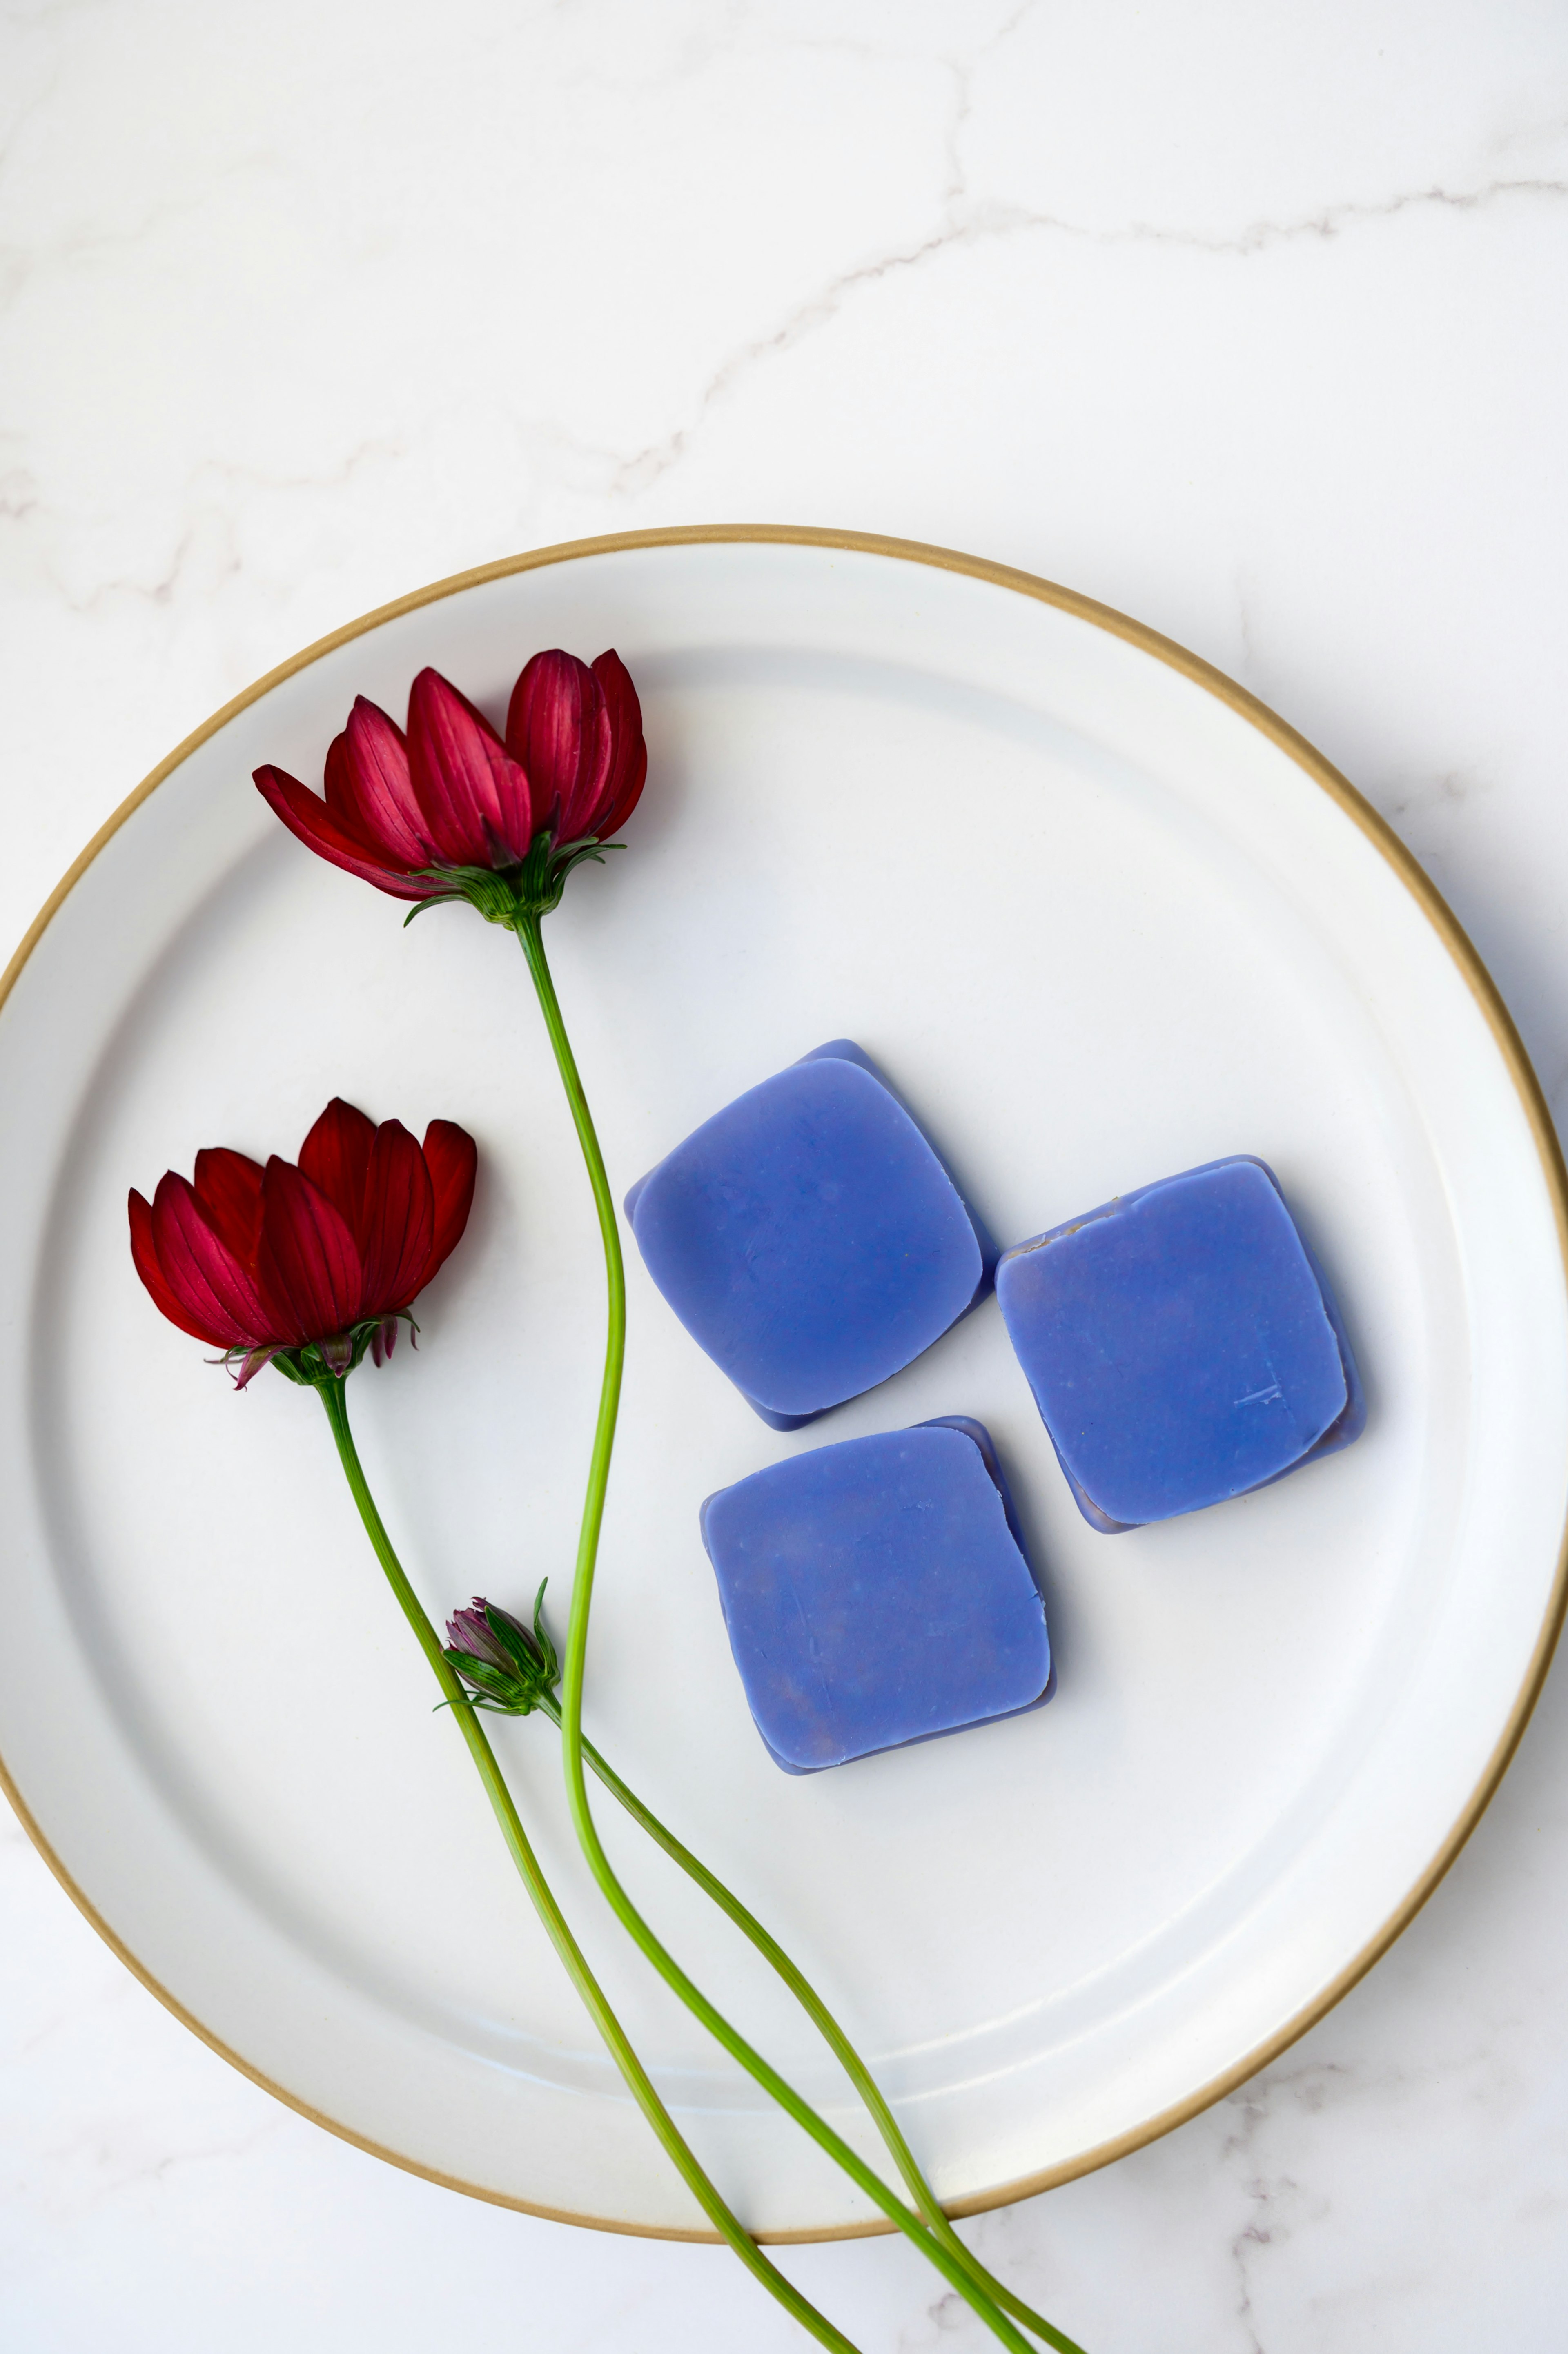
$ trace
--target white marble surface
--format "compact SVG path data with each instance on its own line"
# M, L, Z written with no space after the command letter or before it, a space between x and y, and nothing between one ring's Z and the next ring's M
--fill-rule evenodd
M960 546L1070 582L1194 646L1275 704L1372 797L1433 870L1500 981L1560 1113L1568 1102L1565 556L1568 543L1568 16L1546 0L1321 0L1311 9L1232 0L10 0L0 16L0 658L5 674L0 935L15 939L59 872L136 778L219 702L308 639L408 587L527 545L647 524L758 518L857 526ZM1568 1702L1554 1681L1491 1812L1428 1909L1367 1982L1266 2076L1118 2167L972 2227L990 2258L1100 2354L1432 2354L1561 2348L1568 2285ZM32 2354L422 2352L478 2329L562 2354L804 2344L719 2252L593 2236L485 2208L393 2172L288 2114L206 2052L124 1974L13 1828L0 1845L0 2342ZM879 2242L789 2252L785 2263L871 2354L982 2341L899 2246Z

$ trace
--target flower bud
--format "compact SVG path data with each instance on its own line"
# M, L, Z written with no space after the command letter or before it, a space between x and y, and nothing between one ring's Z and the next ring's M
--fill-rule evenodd
M532 1629L503 1609L477 1596L467 1608L458 1610L448 1622L446 1660L471 1688L474 1707L514 1715L529 1714L553 1691L560 1673L556 1649L542 1619L542 1602L547 1581L542 1581L535 1597Z

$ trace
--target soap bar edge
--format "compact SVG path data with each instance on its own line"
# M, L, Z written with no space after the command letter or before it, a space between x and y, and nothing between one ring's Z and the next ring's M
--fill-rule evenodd
M963 1218L972 1235L979 1259L979 1276L970 1296L946 1331L974 1312L993 1291L995 1269L1001 1252L991 1231L955 1177L953 1170L905 1097L873 1058L852 1039L833 1039L795 1058L784 1070L820 1060L842 1061L864 1071L901 1112L946 1179ZM865 1393L859 1390L802 1413L789 1413L765 1405L729 1374L725 1374L755 1414L769 1427L785 1434L803 1428ZM628 1188L621 1201L621 1212L636 1240L635 1209L645 1189L670 1156L665 1154ZM673 1309L679 1321L686 1322L678 1309Z
M799 1064L825 1059L845 1060L863 1069L881 1086L914 1126L943 1171L975 1233L981 1261L980 1277L969 1302L957 1321L973 1311L993 1288L995 1267L1002 1253L985 1221L980 1216L964 1188L959 1185L946 1154L938 1147L908 1100L873 1057L850 1038L839 1038L827 1043L797 1058Z
M998 1274L1004 1261L1027 1257L1107 1217L1119 1214L1175 1180L1193 1178L1241 1163L1255 1166L1267 1180L1285 1212L1314 1280L1322 1311L1335 1341L1346 1393L1346 1403L1337 1416L1300 1457L1251 1487L1217 1500L1231 1501L1277 1483L1308 1465L1353 1443L1365 1430L1368 1414L1364 1387L1334 1288L1315 1252L1301 1231L1275 1170L1256 1153L1237 1153L1222 1156L1118 1194L1044 1233L1005 1248L998 1262ZM1117 1522L1088 1495L1064 1457L1032 1379L1024 1374L1066 1484L1082 1516L1098 1533L1119 1534L1160 1522Z
M1043 1708L1056 1695L1057 1682L1056 1655L1050 1636L1043 1583L1018 1522L1012 1492L989 1429L975 1418L959 1415L930 1417L907 1428L952 1428L974 1446L1001 1501L1008 1530L1039 1601L1047 1673L1044 1687L1035 1698L1006 1709L819 1765L806 1766L789 1760L776 1748L757 1715L734 1648L726 1588L709 1539L709 1508L738 1480L709 1494L699 1507L699 1533L714 1575L731 1653L754 1727L768 1754L780 1770L799 1779L810 1776L991 1724L1001 1723ZM854 1445L853 1440L829 1444Z

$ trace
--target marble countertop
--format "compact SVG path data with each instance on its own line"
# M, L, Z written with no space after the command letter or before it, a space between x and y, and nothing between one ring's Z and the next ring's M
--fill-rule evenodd
M1226 669L1294 723L1374 801L1435 875L1504 991L1558 1114L1568 1101L1568 663L1563 653L1568 546L1568 16L1548 0L1323 0L1312 10L1184 0L1164 9L1060 0L271 0L244 11L176 0L15 0L0 24L0 588L5 716L0 930L8 947L89 835L143 773L217 705L313 637L414 585L530 545L645 525L738 519L832 525L941 542L1047 575L1138 616ZM969 2226L989 2261L1100 2354L1420 2354L1560 2348L1568 2275L1568 1705L1558 1670L1498 1798L1436 1896L1372 1975L1271 2070L1169 2137L1091 2178ZM579 2232L475 2204L381 2165L290 2114L207 2052L123 1971L10 1824L0 1840L0 2340L29 2354L239 2354L363 2347L410 2354L482 2329L559 2354L804 2345L722 2252ZM787 2252L786 2266L870 2353L982 2342L899 2244L879 2241Z

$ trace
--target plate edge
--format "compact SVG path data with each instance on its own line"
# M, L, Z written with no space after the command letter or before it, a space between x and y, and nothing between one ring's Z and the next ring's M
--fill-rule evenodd
M463 570L395 599L321 637L253 682L197 726L125 797L77 857L35 917L0 977L0 1014L37 942L78 881L135 810L197 749L249 705L328 653L392 620L494 579L595 556L673 546L745 543L832 548L951 571L1049 604L1129 642L1212 695L1277 747L1342 810L1392 868L1436 932L1482 1013L1521 1102L1552 1203L1565 1288L1568 1284L1568 1173L1550 1111L1519 1032L1479 954L1435 884L1378 811L1314 746L1264 703L1204 659L1119 610L1024 570L928 543L810 525L736 524L668 526L556 543ZM1136 2127L1069 2160L946 2203L954 2218L984 2212L1038 2194L1129 2155L1201 2114L1271 2063L1353 1988L1407 1927L1450 1869L1495 1794L1516 1751L1543 1686L1568 1606L1568 1527L1565 1523L1543 1624L1510 1717L1473 1793L1426 1869L1372 1938L1324 1989L1273 2035L1198 2091ZM439 2186L543 2219L637 2237L720 2243L711 2231L625 2221L540 2205L450 2176L360 2135L313 2107L258 2071L212 2033L143 1967L79 1888L48 1842L0 1755L0 1785L28 1837L72 1903L138 1981L209 2049L291 2109L355 2147ZM880 2218L854 2224L754 2233L760 2243L800 2244L880 2235L895 2227Z

